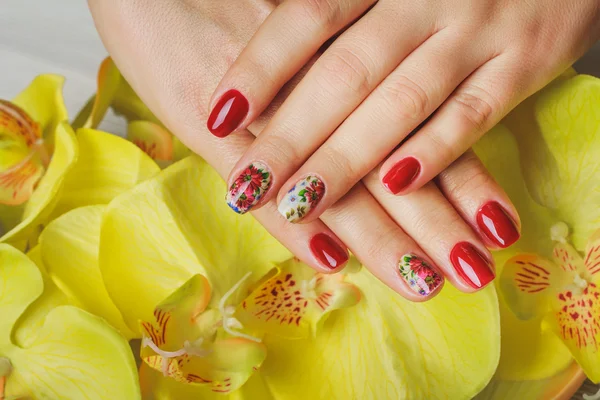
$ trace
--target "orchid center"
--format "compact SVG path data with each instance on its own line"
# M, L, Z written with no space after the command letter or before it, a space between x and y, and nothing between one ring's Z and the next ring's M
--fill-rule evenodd
M9 359L4 357L0 357L0 399L4 399L4 395L6 383L6 381L8 377L12 370L12 365Z

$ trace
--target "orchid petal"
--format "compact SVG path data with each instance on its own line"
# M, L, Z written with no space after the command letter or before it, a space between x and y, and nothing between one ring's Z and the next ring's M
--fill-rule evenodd
M324 399L461 399L471 398L485 387L496 368L500 354L498 304L494 289L490 288L474 294L464 294L447 285L435 299L422 303L412 303L400 297L363 268L358 272L348 274L346 280L361 289L364 299L351 308L339 310L329 316L315 340L311 338L291 340L268 335L264 339L270 354L261 369L274 397L281 400L295 399L300 392L305 398Z
M75 166L65 179L63 192L53 214L52 219L76 207L99 204L107 204L116 196L127 191L139 183L157 174L160 170L156 163L134 145L126 140L111 134L90 129L81 129L76 132L79 145L79 157Z
M63 215L50 223L44 230L39 239L43 261L50 276L56 285L81 308L91 313L102 317L128 339L136 336L125 324L122 316L110 298L104 285L98 263L101 221L105 206L88 206L75 209Z
M322 325L329 313L335 310L353 306L360 300L361 294L357 287L344 281L344 274L325 275L316 273L299 260L294 258L279 265L276 270L268 274L269 278L254 290L238 309L237 316L246 329L273 334L288 338L299 338L317 336L317 327Z
M160 125L149 121L136 120L129 123L127 133L127 139L133 143L154 160L159 161L172 161L174 156L173 143L173 135Z
M597 230L590 238L586 247L585 266L587 271L590 275L594 276L594 282L598 284L600 280L600 230Z

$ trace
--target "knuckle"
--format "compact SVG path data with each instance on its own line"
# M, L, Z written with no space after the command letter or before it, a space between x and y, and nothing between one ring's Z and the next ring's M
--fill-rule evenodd
M492 118L494 114L495 109L499 109L492 97L487 91L476 87L472 87L467 90L462 90L454 96L454 102L458 107L461 116L473 127L479 131L485 130Z
M384 101L390 111L400 119L422 120L427 112L430 104L429 98L425 90L420 85L410 78L404 75L394 79L389 83L382 85L382 93Z
M297 165L302 159L301 155L297 146L296 146L287 138L281 135L273 134L263 136L262 138L261 136L259 153L262 159L272 161L274 165L288 165L292 167Z
M473 192L480 191L488 192L496 183L492 176L488 172L474 153L470 152L455 162L454 168L451 167L445 174L443 178L445 187L443 192L451 192L459 203L463 199L473 198Z
M369 230L364 232L364 237L360 238L359 243L365 243L366 255L371 260L376 260L380 259L392 249L396 250L395 242L399 239L399 233L397 227L389 226L383 229Z
M427 147L429 152L436 155L437 162L442 165L448 165L457 158L456 150L452 143L449 142L440 132L429 129L423 129L420 133L427 142Z
M303 9L304 14L314 22L318 26L325 28L326 31L337 28L344 23L344 17L342 8L340 6L340 2L332 0L300 0L299 3Z
M322 83L330 86L334 83L340 83L342 86L358 96L363 97L370 93L371 89L371 74L370 69L360 56L352 50L339 48L341 49L333 49L323 57L321 66L326 73L322 77Z
M324 146L322 149L323 164L320 165L327 165L327 168L335 173L339 180L344 181L344 183L338 181L337 185L350 188L355 183L362 178L363 172L363 164L360 160L360 158L354 157L353 154L347 151L339 149L333 146Z

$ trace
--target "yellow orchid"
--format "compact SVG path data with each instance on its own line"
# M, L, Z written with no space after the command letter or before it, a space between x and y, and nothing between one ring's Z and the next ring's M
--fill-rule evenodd
M114 197L158 172L159 168L150 158L130 143L113 135L89 129L79 129L76 135L66 121L67 116L62 96L63 78L55 75L43 75L36 78L12 103L0 102L0 188L0 242L5 242L22 249L34 246L41 227L56 217L73 208L90 204L106 204Z
M592 381L600 382L600 304L599 300L600 222L600 156L600 80L569 72L521 105L475 147L479 155L513 200L523 220L522 239L511 248L494 254L501 275L496 283L502 293L500 305L503 335L503 351L495 381L545 380L561 373L575 358Z
M9 245L0 244L0 351L0 398L13 399L140 399L140 392L135 362L126 340L101 319L77 308L65 304L64 298L32 260L39 261L39 254L35 253L30 258Z
M111 315L113 326L121 324L118 315L141 342L141 385L148 398L167 399L224 397L254 399L295 399L298 393L316 398L451 398L471 398L487 384L498 364L500 340L496 293L493 288L473 295L462 294L450 287L430 303L414 304L403 300L355 262L340 275L322 276L296 260L252 218L231 214L221 200L226 187L216 173L197 157L189 157L169 167L156 176L114 199L108 206L85 207L68 212L48 226L40 239L42 257L50 275L80 303L95 307L99 315ZM71 275L86 267L90 277L101 276L107 295L89 296L92 288L77 289L77 278ZM111 308L113 303L120 315L102 311ZM94 277L89 285L98 285Z
M0 101L0 242L9 242L24 248L24 243L35 231L38 225L47 217L53 206L65 175L75 162L77 151L74 135L60 124L68 118L62 95L63 78L55 75L41 75L34 79L30 85L11 102Z
M110 107L117 114L125 117L128 123L126 137L159 164L165 166L190 154L189 150L174 136L169 132L140 99L120 73L111 58L107 57L101 64L97 76L97 92L88 102L73 122L73 127L97 128Z

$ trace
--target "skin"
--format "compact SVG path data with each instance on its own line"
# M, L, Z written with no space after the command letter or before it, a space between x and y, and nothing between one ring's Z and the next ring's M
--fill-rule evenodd
M232 65L254 34L278 4L262 0L221 0L217 2L202 0L173 0L165 3L152 0L88 0L98 30L106 47L123 74L147 105L187 146L206 160L225 178L244 154L248 152L286 98L318 56L310 58L305 65L264 108L261 115L253 115L253 123L224 139L215 138L206 128L210 98L220 78ZM481 205L490 200L498 201L513 217L518 224L517 214L504 192L490 176L472 152L467 152L440 174L436 183L425 184L422 189L403 197L390 195L379 183L377 167L316 219L304 224L290 224L278 214L275 198L265 202L251 214L275 237L304 262L323 273L337 272L325 269L311 253L308 243L316 233L325 233L342 245L346 245L376 277L409 300L423 301L432 297L421 297L412 292L398 274L397 265L401 256L408 253L418 254L434 266L459 290L470 292L475 291L457 275L449 260L449 254L454 244L465 241L472 243L488 261L492 258L486 247L494 247L479 233L474 216ZM276 178L272 184L281 185L282 181Z
M310 174L321 177L327 189L323 201L303 220L308 221L316 218L384 160L380 173L380 180L401 160L411 157L419 162L420 170L412 182L394 193L402 196L413 192L429 182L468 149L515 106L564 71L600 37L600 2L596 0L432 0L411 1L390 0L288 0L275 9L224 76L211 99L211 109L226 90L237 89L248 99L250 106L242 128L256 119L284 85L326 41L336 38L282 105L262 134L233 169L233 175L249 161L259 158L269 166L278 183L264 197L265 203L276 196L279 200L303 177Z

